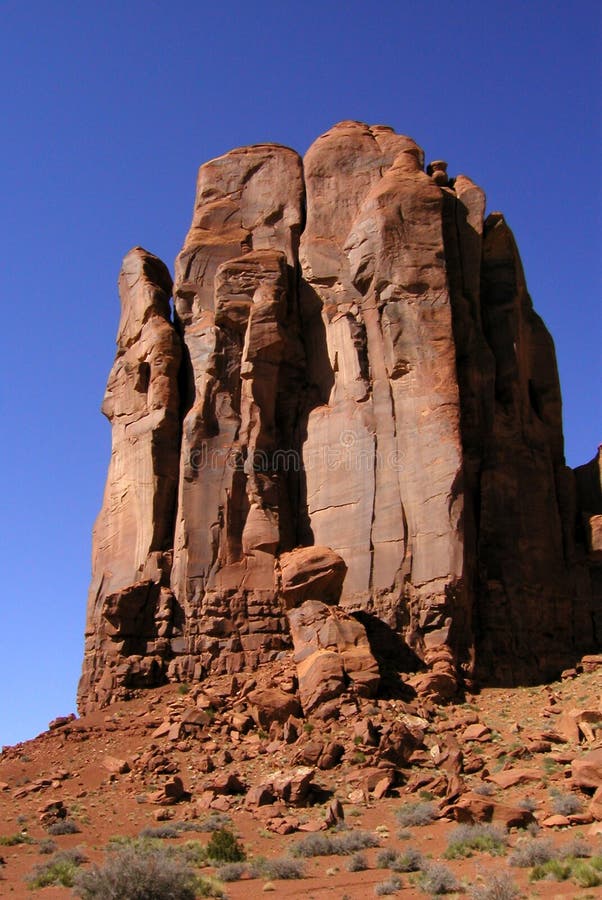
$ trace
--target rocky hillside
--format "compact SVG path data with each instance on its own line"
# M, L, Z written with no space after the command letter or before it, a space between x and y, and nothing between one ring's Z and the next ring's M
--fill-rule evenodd
M429 897L445 893L477 900L510 900L517 897L591 899L602 895L602 656L590 657L546 687L488 688L461 703L442 705L410 697L408 690L323 704L318 713L301 717L293 660L268 663L245 675L211 675L191 688L169 684L83 716L58 718L39 738L2 751L0 761L0 896L26 897L34 887L47 899L72 897L72 881L90 877L97 893L78 888L78 896L119 898L228 896L234 900L275 892L276 896L362 900L369 896ZM197 878L187 893L160 892L156 879ZM109 894L106 869L94 875L93 865L108 866L121 876Z

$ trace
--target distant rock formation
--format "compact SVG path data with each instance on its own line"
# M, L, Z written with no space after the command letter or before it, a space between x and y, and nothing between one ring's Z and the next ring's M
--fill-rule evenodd
M347 686L370 693L378 688L378 657L385 633L398 648L393 660L418 691L445 698L476 678L511 683L549 678L583 653L599 648L601 630L599 469L570 471L564 463L560 391L552 339L531 304L514 238L500 212L485 217L485 193L463 174L450 180L443 160L425 166L421 147L387 127L346 121L317 139L303 160L292 150L272 143L237 149L200 167L192 223L175 267L174 318L170 318L171 277L160 260L138 247L126 255L120 278L122 309L117 352L102 410L112 424L113 448L103 506L96 525L79 708L88 710L166 680L199 680L205 673L250 670L293 648L309 705L318 703L321 686L331 698Z

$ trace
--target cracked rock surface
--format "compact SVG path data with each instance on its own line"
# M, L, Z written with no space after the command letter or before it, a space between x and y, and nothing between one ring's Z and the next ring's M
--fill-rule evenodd
M381 674L395 670L418 695L443 699L480 680L509 684L547 679L599 647L602 617L600 465L595 461L573 473L564 462L560 390L552 339L532 306L514 238L501 213L485 214L485 193L465 175L450 176L442 159L426 166L420 146L389 128L346 120L317 139L304 157L276 143L240 148L200 166L192 222L171 277L163 262L139 247L125 257L119 282L122 308L115 359L102 408L112 426L112 452L103 505L94 530L93 566L79 704L83 713L131 695L138 688L252 670L295 653L303 706L313 709L344 694L376 694Z

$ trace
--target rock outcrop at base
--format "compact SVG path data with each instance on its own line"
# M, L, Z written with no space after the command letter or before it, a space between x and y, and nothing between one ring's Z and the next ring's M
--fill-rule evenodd
M116 357L103 407L113 429L113 448L103 507L96 525L80 708L86 711L165 680L199 680L208 672L236 674L294 651L298 664L301 701L308 710L347 691L370 695L379 685L378 661L389 644L401 647L392 661L415 690L441 699L479 678L509 683L547 678L600 645L599 500L591 467L575 476L564 464L560 393L552 339L532 307L514 238L501 213L485 214L485 193L465 175L450 179L442 160L425 167L421 147L387 127L344 121L316 140L303 160L289 148L269 143L235 150L200 167L192 224L175 267L173 323L170 317L171 278L162 262L138 247L126 257L120 279L122 310Z

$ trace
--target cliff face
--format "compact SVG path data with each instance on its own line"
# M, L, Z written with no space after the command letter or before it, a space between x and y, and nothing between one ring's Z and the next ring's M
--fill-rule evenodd
M318 683L356 684L358 690L374 691L379 681L373 658L384 633L394 643L396 667L414 672L413 687L445 698L476 677L510 682L546 678L598 643L601 622L588 567L598 557L580 545L575 477L564 465L560 393L552 340L532 307L513 236L499 212L484 218L485 194L464 175L449 181L444 162L425 164L417 144L385 127L345 121L316 140L303 161L294 151L271 143L235 150L200 167L192 225L176 262L173 325L170 318L171 279L163 263L139 247L127 254L120 278L122 309L117 355L102 408L112 424L113 448L102 511L96 524L80 704L84 711L125 695L133 687L200 678L208 671L235 672L275 658L294 644L304 695L314 698Z

